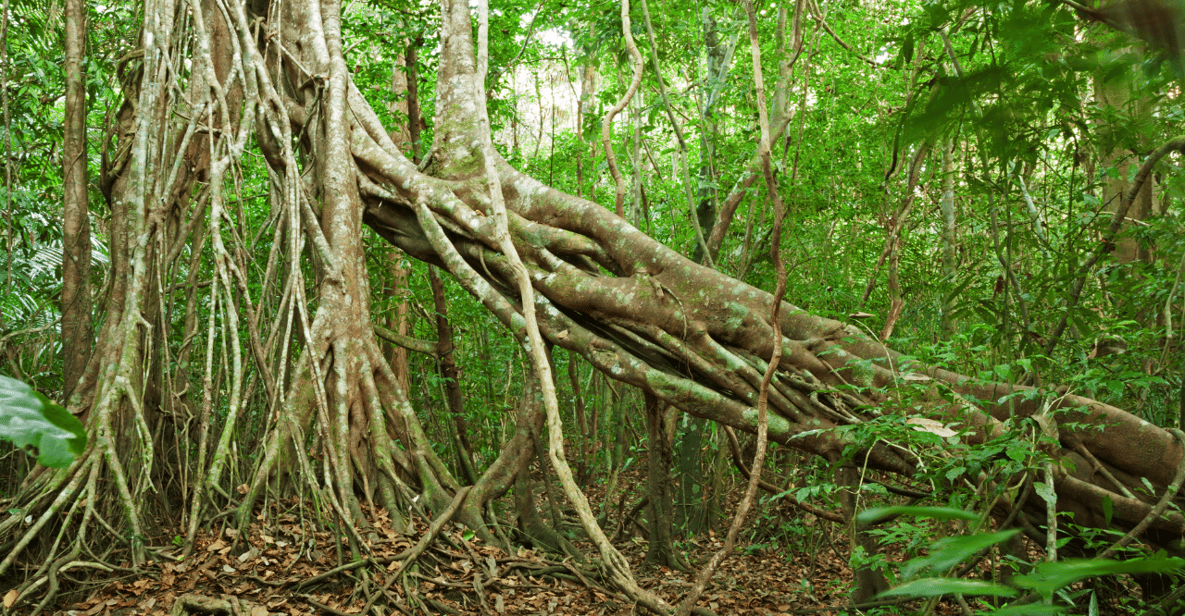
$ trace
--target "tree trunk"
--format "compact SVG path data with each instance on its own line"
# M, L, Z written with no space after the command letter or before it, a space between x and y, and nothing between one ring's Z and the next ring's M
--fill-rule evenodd
M688 417L684 423L677 449L677 465L679 473L679 498L676 509L678 521L688 536L697 536L703 532L708 513L704 480L704 459L703 434L708 422L696 417Z
M942 257L943 277L948 288L954 288L957 260L956 229L957 231L954 197L954 189L955 179L953 163L954 140L949 138L944 141L942 148L942 194L940 202L940 210L943 218ZM948 340L955 334L958 325L952 314L955 302L948 291L945 295L942 310L942 325L944 338Z
M701 21L703 25L707 73L702 80L706 87L699 106L701 130L700 135L700 163L699 167L696 218L704 237L710 239L717 217L717 192L714 188L716 181L713 165L715 153L715 141L718 130L718 124L715 119L715 105L726 78L740 33L739 29L734 32L727 44L721 43L716 21L706 7L702 9ZM704 262L702 247L697 242L691 259L697 262ZM718 259L719 242L710 258L713 263Z
M859 528L855 521L855 517L862 509L859 498L861 478L860 469L847 465L841 465L836 468L836 484L840 487L839 494L841 506L847 523L850 541L850 551L855 580L853 586L851 600L853 604L862 604L871 600L875 595L888 589L889 585L881 569L858 560L874 557L877 552L877 542L875 536Z
M82 68L85 52L85 5L83 0L67 0L66 5L65 45L66 49L65 72L66 89L65 112L66 119L63 135L63 185L64 201L62 285L62 311L63 399L69 399L84 372L90 356L93 333L91 314L90 265L91 258L87 182L86 96L85 79Z
M647 563L679 569L685 568L675 550L673 531L673 488L670 475L673 459L672 447L668 437L665 416L665 404L652 395L646 394L644 402L644 413L646 418L648 451L647 495L649 499L648 516L649 536L646 559Z
M1112 146L1100 153L1100 167L1106 174L1102 182L1102 199L1110 213L1118 211L1124 196L1131 187L1130 178L1133 172L1133 165L1139 167L1138 158L1132 158L1133 151L1139 151L1142 144L1133 143L1130 135L1118 122L1105 125L1104 142ZM1107 77L1097 76L1094 81L1095 96L1099 105L1116 110L1121 114L1139 117L1147 115L1148 102L1136 99L1130 74ZM1153 182L1144 182L1134 202L1127 211L1122 230L1130 229L1132 223L1139 224L1153 212ZM1150 262L1151 254L1148 248L1141 245L1136 238L1124 237L1115 241L1115 256L1118 263ZM1130 121L1122 126L1130 125Z
M289 85L282 102L277 94L270 102L288 118L271 126L286 136L289 124L304 124L301 147L308 151L320 200L320 213L305 203L294 203L289 224L304 226L323 265L318 280L319 301L316 314L301 336L308 342L279 411L281 420L269 434L264 458L239 509L241 522L249 518L255 500L268 482L278 478L283 486L289 477L313 481L307 470L312 462L299 444L302 434L316 434L315 447L332 508L349 528L361 512L357 496L375 497L394 515L409 508L409 489L423 493L431 510L445 511L458 484L434 453L397 379L377 346L369 315L369 292L361 240L362 205L358 187L366 182L350 153L349 139L355 119L349 110L359 96L349 77L342 54L340 5L333 0L283 4L279 25L301 53L281 66L286 75L273 81ZM297 187L299 175L286 138L279 140L284 166L276 171L287 185ZM323 92L301 74L311 69L327 76ZM399 152L385 131L378 137L394 152ZM480 528L480 518L465 521Z
M579 378L575 354L568 354L567 369L573 400L574 412L579 438L577 450L576 473L578 483L587 484L591 476L591 462L595 446L597 433L594 425L589 423L586 410L585 399Z
M429 267L429 279L433 296L437 335L437 350L439 375L443 382L446 398L446 405L453 424L458 443L458 457L461 474L470 485L478 480L473 461L473 448L469 440L469 430L466 419L462 393L459 381L460 372L455 359L452 329L448 316L448 306L443 284L433 268Z

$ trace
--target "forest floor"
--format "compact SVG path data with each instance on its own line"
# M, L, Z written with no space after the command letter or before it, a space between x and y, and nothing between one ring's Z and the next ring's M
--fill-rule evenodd
M116 578L98 587L85 599L62 606L70 616L139 616L171 614L176 598L184 596L185 611L245 616L363 613L370 597L387 593L379 605L396 605L400 613L419 613L411 604L423 600L427 613L533 615L597 614L606 615L635 613L634 606L573 565L526 549L513 554L463 538L459 526L446 532L405 578L397 560L383 567L382 560L412 546L416 537L371 542L374 564L309 581L338 567L337 555L318 541L319 549L298 556L299 549L275 535L259 531L233 549L231 537L203 535L193 555L183 563L170 562L150 565L139 575ZM789 559L781 551L741 553L725 562L700 603L718 614L774 614L844 604L850 572L845 563L831 553L818 557L813 575L807 558ZM645 545L629 541L619 546L630 560L639 583L670 602L677 602L690 589L694 576L672 570L645 566ZM707 558L711 545L692 550L693 557ZM477 592L475 584L483 586L484 602ZM369 582L370 596L359 588ZM231 605L230 598L240 599L240 605Z
M74 616L141 616L201 614L232 616L382 614L607 615L640 613L636 607L595 578L596 568L523 547L509 553L475 539L459 525L450 523L410 568L404 556L428 528L427 520L416 522L417 536L403 536L390 529L383 514L372 517L378 522L361 533L366 545L364 560L351 562L347 545L329 532L304 533L310 513L295 501L276 504L241 536L231 527L201 533L191 554L184 560L169 559L169 552L136 572L113 572L106 578L80 584L60 602L58 613ZM798 535L750 532L720 568L698 605L720 615L842 614L852 578L845 535L831 524L786 508L781 511L763 511L755 523L785 529L788 516L794 516ZM639 584L676 605L693 585L695 574L645 564L646 542L639 536L617 532L616 545L629 560ZM722 545L724 530L678 546L697 569ZM633 492L626 502L636 502L645 486L644 474L635 470L636 475L621 478ZM934 613L940 616L962 614L957 605L938 604ZM596 553L590 543L576 543L586 555ZM734 508L743 484L731 498ZM1118 613L1105 604L1100 613Z

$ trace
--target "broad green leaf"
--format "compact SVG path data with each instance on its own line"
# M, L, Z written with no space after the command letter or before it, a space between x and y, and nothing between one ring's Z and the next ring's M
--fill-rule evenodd
M1017 587L1034 590L1046 598L1051 598L1057 590L1083 579L1107 575L1141 573L1164 573L1185 567L1185 559L1159 556L1151 558L1142 558L1123 561L1107 560L1078 559L1038 564L1031 573L1013 578L1013 582Z
M38 462L43 465L58 468L66 466L85 449L87 437L81 422L61 406L54 403L23 382L0 375L0 438L10 441L19 448L32 447L36 449Z
M930 570L936 573L940 573L968 559L981 550L1009 539L1019 533L1021 529L1012 529L994 533L942 538L931 546L929 555L910 560L901 570L902 577L911 577L919 571Z
M944 507L905 506L871 508L863 511L856 518L857 523L861 525L873 524L886 518L899 515L905 515L945 520L958 519L970 521L979 521L979 515L959 509Z
M1016 590L1005 585L984 581L953 578L925 578L907 583L879 594L877 598L884 598L898 596L923 597L932 597L950 594L959 594L977 596L990 596L1011 597L1017 594Z

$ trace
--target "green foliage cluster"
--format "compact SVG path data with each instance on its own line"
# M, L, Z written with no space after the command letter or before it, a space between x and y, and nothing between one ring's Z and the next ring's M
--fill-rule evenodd
M985 613L1000 615L1023 614L1027 615L1063 613L1071 609L1084 592L1068 592L1071 586L1081 581L1104 576L1130 574L1164 574L1176 572L1185 567L1185 559L1168 557L1164 554L1119 560L1109 559L1074 559L1037 563L1029 572L1013 576L1004 582L946 577L957 566L977 559L986 551L1020 533L1019 528L994 532L977 532L946 537L930 544L927 554L910 559L901 566L899 574L901 583L880 594L878 598L908 597L929 598L949 595L972 598L986 597L1004 599L1005 603ZM885 518L904 516L920 519L959 520L975 525L981 524L982 516L959 509L943 507L895 506L869 509L858 515L857 524L869 525ZM1088 602L1092 613L1098 613L1097 598L1090 592Z

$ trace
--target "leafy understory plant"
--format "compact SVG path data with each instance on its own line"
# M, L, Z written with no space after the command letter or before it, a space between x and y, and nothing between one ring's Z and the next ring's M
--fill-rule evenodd
M38 463L59 469L70 464L74 458L85 450L87 437L84 427L68 410L52 401L21 381L0 375L0 438L8 441L37 457Z
M1168 573L1185 568L1185 559L1169 557L1162 552L1155 555L1122 560L1106 559L1067 559L1036 564L1030 572L1013 577L1005 583L946 577L955 566L973 559L984 550L1009 539L1019 533L1019 528L993 532L947 537L934 542L930 547L929 554L908 560L901 568L900 578L909 580L878 595L878 599L901 597L906 598L933 598L949 595L964 597L995 597L1013 601L1009 604L983 613L1002 616L1017 614L1033 615L1061 613L1071 606L1053 604L1063 589L1083 580L1110 575L1156 573ZM857 524L866 525L895 516L908 516L941 520L963 520L976 523L981 519L979 514L947 507L893 506L873 508L863 511L857 518Z

